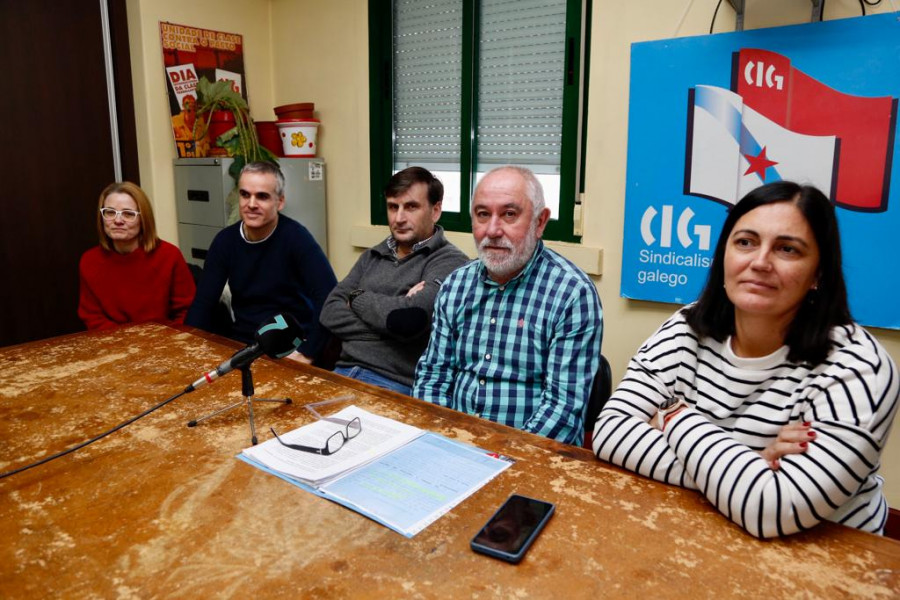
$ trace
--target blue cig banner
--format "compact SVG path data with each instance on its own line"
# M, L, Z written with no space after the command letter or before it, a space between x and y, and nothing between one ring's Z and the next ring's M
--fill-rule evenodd
M835 202L842 235L845 271L854 319L865 325L900 329L900 252L895 241L900 231L900 183L893 175L898 172L897 109L900 92L900 19L894 13L759 30L638 43L632 45L627 183L621 295L628 298L684 304L693 301L702 289L722 223L730 206L756 186L782 179L814 184Z

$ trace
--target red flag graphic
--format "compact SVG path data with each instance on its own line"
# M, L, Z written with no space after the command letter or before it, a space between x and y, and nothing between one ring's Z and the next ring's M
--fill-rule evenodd
M841 93L792 67L789 59L774 52L757 49L743 49L737 54L731 89L742 97L745 104L776 123L794 132L810 135L835 135L839 140L836 186L831 192L833 202L848 209L876 212L886 210L887 206L897 109L897 100L891 97L862 97Z

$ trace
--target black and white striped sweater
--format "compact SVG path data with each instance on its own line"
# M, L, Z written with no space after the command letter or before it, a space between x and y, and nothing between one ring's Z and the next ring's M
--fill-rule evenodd
M863 328L853 325L834 328L831 336L834 346L826 361L812 368L787 361L787 346L766 357L750 359L734 356L729 339L722 343L708 338L699 339L678 311L646 342L631 361L622 381L600 415L595 426L593 448L599 458L660 481L700 490L723 514L757 537L784 535L807 529L826 519L880 534L887 519L888 507L882 492L883 479L877 474L881 456L897 408L900 391L897 368L885 349ZM779 470L772 470L758 452L773 440L784 425L809 421L817 435L805 454L783 456ZM669 421L664 434L649 424L661 403L672 397L683 398L689 406Z

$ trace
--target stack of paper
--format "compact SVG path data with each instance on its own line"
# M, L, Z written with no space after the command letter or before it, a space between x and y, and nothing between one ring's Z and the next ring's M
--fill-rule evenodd
M343 447L336 453L326 456L296 450L286 447L273 438L259 445L243 450L242 455L279 473L311 486L320 486L337 477L374 460L406 444L425 433L421 429L368 412L352 405L333 415L334 418L349 421L356 417L360 418L362 429L358 436L345 442ZM285 443L322 448L329 437L345 427L330 421L321 420L284 434L278 433Z
M351 406L332 416L346 420L360 418L362 431L333 455L322 456L285 447L274 438L242 452L239 458L302 488L346 506L410 538L451 509L512 464L509 459L485 451ZM326 439L343 426L330 421L318 421L281 436L284 442L322 448Z

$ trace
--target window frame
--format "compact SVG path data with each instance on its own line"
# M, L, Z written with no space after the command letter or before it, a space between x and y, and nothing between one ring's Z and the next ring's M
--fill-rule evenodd
M575 210L584 187L584 161L586 136L589 50L590 46L589 26L591 14L591 0L566 0L566 42L565 57L566 71L563 84L563 120L560 165L560 192L558 217L549 221L544 233L544 239L567 242L581 242L581 236L576 234ZM393 173L394 158L393 147L393 20L392 0L369 0L369 81L370 151L370 222L374 225L388 225L382 189ZM460 148L460 213L443 212L439 223L448 231L471 232L470 202L477 171L475 161L477 126L476 101L478 93L478 19L480 0L462 0L462 82Z

